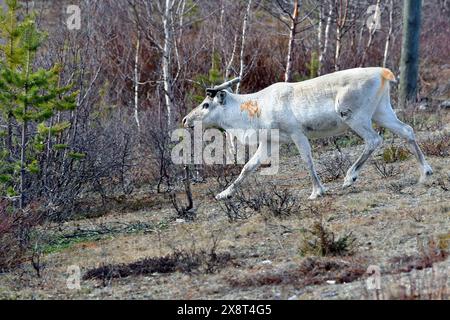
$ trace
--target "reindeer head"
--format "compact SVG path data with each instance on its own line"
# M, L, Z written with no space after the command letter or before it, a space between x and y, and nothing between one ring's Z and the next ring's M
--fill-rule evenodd
M194 122L200 121L204 127L212 127L218 125L223 114L223 108L225 105L226 98L228 91L232 85L239 82L241 78L236 78L220 85L215 87L206 89L206 97L201 104L191 111L182 121L183 126L187 128L191 128L194 126Z

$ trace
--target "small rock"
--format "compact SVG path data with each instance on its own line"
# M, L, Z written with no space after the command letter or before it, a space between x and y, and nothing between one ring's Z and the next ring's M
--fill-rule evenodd
M446 100L444 101L440 104L440 108L445 109L450 109L450 100Z
M176 223L185 223L186 222L185 219L176 219Z
M328 298L333 297L337 295L337 292L333 291L329 292L325 292L322 294L322 298Z
M327 280L326 283L329 284L336 284L336 281L334 280Z
M418 109L423 111L428 109L429 106L427 102L423 102L419 105Z
M289 296L288 300L298 300L298 296L296 295L294 295L290 297Z
M259 262L264 265L268 265L272 264L272 261L270 260L266 260Z

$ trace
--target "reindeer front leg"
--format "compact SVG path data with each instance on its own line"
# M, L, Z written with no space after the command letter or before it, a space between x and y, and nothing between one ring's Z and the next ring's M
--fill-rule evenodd
M236 189L249 174L257 170L261 163L269 156L266 146L265 148L265 143L260 143L256 152L244 166L240 174L236 180L225 190L218 194L216 197L217 200L227 199L231 198L234 193L235 193Z
M232 155L232 160L233 164L236 164L236 152L237 150L236 145L234 140L234 136L233 134L229 132L225 132L226 138L230 140L227 142L228 150L230 154L231 157Z
M314 165L311 152L311 147L307 137L301 132L298 132L291 135L292 139L296 145L302 158L305 163L310 174L313 186L313 190L309 198L309 199L313 200L322 195L326 192L326 188L322 185L317 175Z

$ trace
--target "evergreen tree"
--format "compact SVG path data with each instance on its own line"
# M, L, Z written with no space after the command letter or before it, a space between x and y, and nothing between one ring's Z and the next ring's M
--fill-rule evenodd
M8 12L0 12L0 38L5 43L0 46L0 107L2 122L7 122L7 132L2 132L1 138L5 142L0 144L0 191L3 196L17 197L19 201L18 208L23 209L29 200L28 189L30 185L30 175L39 173L40 169L39 156L49 144L48 141L60 135L65 130L70 127L70 123L63 121L57 121L55 115L60 112L67 110L73 110L76 106L76 100L77 92L70 93L71 86L59 86L60 66L56 65L49 69L34 68L35 55L45 39L46 35L37 29L33 15L26 15L21 22L18 18L20 9L17 0L7 0ZM51 148L62 149L68 146L63 144L54 144Z

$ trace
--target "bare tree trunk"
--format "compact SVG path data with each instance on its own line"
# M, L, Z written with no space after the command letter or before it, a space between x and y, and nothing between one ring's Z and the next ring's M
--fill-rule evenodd
M392 0L390 0L389 13L389 29L388 34L386 38L384 53L383 60L383 67L386 67L387 63L387 60L389 49L391 39L393 30L393 17L394 5L394 1Z
M323 50L322 48L319 57L319 75L321 75L323 71L324 62L328 51L329 35L332 16L333 10L333 2L330 0L328 14L326 23L324 33Z
M290 29L289 42L287 58L285 74L285 82L290 82L292 79L292 65L294 46L295 45L296 27L298 22L299 4L298 0L294 0L294 6L293 13L291 17L291 25Z
M178 42L181 43L183 34L184 18L186 2L186 0L182 0L181 6L181 10L179 14L179 29L180 29Z
M341 30L339 26L336 30L336 38L335 57L335 62L334 67L335 71L338 71L340 68L339 63L341 47Z
M172 44L173 38L171 24L171 13L173 5L173 0L165 0L165 8L163 18L164 39L164 43L162 55L163 77L163 82L164 94L167 112L167 122L168 128L171 128L173 120L173 112L174 108L173 103L173 94L171 68L171 53L173 42Z
M336 37L335 60L335 71L341 70L340 69L340 60L342 40L343 33L343 29L345 26L347 21L348 7L348 1L350 0L336 0L337 17L336 22ZM337 2L339 2L339 5L337 5Z
M318 46L319 62L318 75L320 75L320 56L322 55L323 49L323 37L322 39L323 31L323 27L324 11L323 4L320 4L319 7L319 18L317 32Z
M238 34L236 33L234 40L232 52L230 59L226 67L225 76L225 81L227 81L229 77L231 72L232 66L235 56L237 48L238 38Z
M134 73L134 80L135 84L134 89L134 115L137 127L139 132L140 132L140 127L139 112L138 114L139 108L139 95L138 97L139 89L139 63L140 41L140 33L141 32L137 31L136 50L135 56Z
M356 20L356 14L355 10L352 10L350 19L353 24L354 22L354 26L351 29L351 37L350 44L351 52L356 53L357 51L356 42L357 36ZM356 68L356 64L355 64L351 66Z
M415 101L417 90L417 83L419 67L419 54L420 32L421 9L422 1L420 0L405 0L404 4L403 19L403 33L402 48L400 68L399 104L399 108L405 108L407 101Z
M252 1L253 0L248 0L246 11L243 22L242 32L241 41L240 62L240 69L239 76L242 81L245 66L244 63L244 53L246 37L246 33L248 20L249 18ZM236 89L236 93L239 93L240 89L240 85L241 83L240 81L237 85Z

